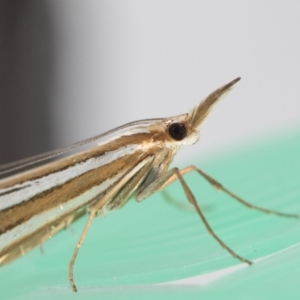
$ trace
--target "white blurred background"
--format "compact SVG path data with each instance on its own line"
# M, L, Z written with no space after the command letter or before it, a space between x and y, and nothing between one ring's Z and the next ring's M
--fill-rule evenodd
M285 129L296 130L300 123L300 97L299 90L300 68L300 1L194 1L188 0L180 1L158 0L146 1L102 0L53 0L46 1L53 30L53 68L50 94L53 147L61 147L100 133L127 122L139 119L170 116L187 112L212 91L236 77L241 76L242 80L236 87L214 110L203 127L200 145L189 149L184 153L208 155L227 147L235 147L247 141L275 134Z
M118 125L137 119L169 116L187 112L210 92L238 76L242 76L242 80L238 85L215 109L203 127L201 145L189 151L206 153L211 150L242 141L295 124L300 124L300 1L168 1L163 0L151 1L90 1L69 0L67 1L51 1L55 22L58 61L53 95L56 139L57 145L64 145L100 133Z

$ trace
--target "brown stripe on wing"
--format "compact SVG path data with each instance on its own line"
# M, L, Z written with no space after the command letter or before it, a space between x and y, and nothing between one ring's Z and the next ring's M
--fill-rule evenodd
M152 134L148 133L139 133L126 136L122 136L118 138L103 145L97 146L93 148L77 154L64 158L21 173L1 180L0 183L0 190L6 188L11 187L17 184L20 184L27 181L31 181L53 173L61 171L94 157L99 157L103 155L108 152L113 151L126 146L137 144L141 144L147 143L152 140Z
M0 253L0 266L4 265L11 262L16 259L25 254L34 248L41 245L49 238L54 235L61 230L65 229L72 223L86 214L86 210L87 209L83 208L69 215L63 216L57 220L53 224L45 223L44 225L34 232L17 240L1 250Z
M93 187L99 185L109 178L130 168L146 155L142 150L138 150L133 154L124 156L116 160L109 164L87 172L77 177L62 185L46 191L26 201L12 207L0 211L0 235L28 220L32 217L59 206L69 201L87 191Z

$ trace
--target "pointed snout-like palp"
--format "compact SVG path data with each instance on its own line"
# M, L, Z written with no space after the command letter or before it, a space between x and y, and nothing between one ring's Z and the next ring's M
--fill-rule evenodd
M212 93L202 102L189 113L189 119L188 123L190 127L191 132L192 131L199 127L199 126L203 121L206 117L215 103L226 93L242 78L238 77L227 84L221 87Z

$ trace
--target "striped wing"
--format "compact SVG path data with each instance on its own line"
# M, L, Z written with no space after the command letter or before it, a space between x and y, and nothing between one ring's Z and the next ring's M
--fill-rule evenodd
M95 198L95 196L99 197L123 178L130 172L136 173L145 165L140 163L147 157L140 140L150 138L145 132L128 136L123 136L113 141L84 152L65 158L0 181L0 265L8 262L27 252L34 247L40 245L48 238L77 219L85 214L87 208Z

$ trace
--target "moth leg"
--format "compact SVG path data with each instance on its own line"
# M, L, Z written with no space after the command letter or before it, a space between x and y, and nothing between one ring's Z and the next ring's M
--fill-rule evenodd
M96 210L91 210L90 213L88 220L85 226L77 243L70 262L69 265L69 278L70 284L74 292L77 292L77 289L74 281L73 270L74 264L79 250L84 240L92 222L97 212Z
M177 178L176 174L172 174L172 176L166 180L162 186L161 186L160 190L166 189L165 188L176 180L178 180L178 176ZM183 175L187 173L191 173L189 172L193 171L195 170L191 168L194 166L189 166L179 170L180 174Z
M193 194L183 178L178 168L173 168L168 171L162 175L143 190L139 192L136 196L137 200L142 200L147 197L159 190L163 186L165 186L165 182L169 182L169 179L175 176L180 182L186 196L188 200L194 207L205 226L209 234L226 250L234 257L250 265L252 264L252 262L240 256L230 248L216 235L206 219L204 215Z
M218 190L222 191L231 197L245 206L251 209L257 210L265 213L280 216L294 218L299 218L299 215L295 214L285 213L273 210L270 210L250 203L241 198L226 188L220 183L203 171L195 166L190 166L180 170L180 174L183 175L190 172L195 171L205 179L215 188ZM179 178L174 174L173 176L169 178L167 182L161 187L161 189L165 188L167 186L177 179Z
M95 202L91 207L89 212L89 216L85 226L76 245L69 264L69 278L70 284L74 292L77 292L77 288L74 281L74 277L73 272L74 264L80 248L81 247L89 229L93 220L102 209L106 203L107 202L109 201L112 196L112 193L116 192L119 187L118 183L117 185L112 188L102 197L103 193L98 194L91 199L91 202Z
M93 197L89 202L93 203L90 207L90 214L86 224L77 243L72 256L71 260L69 264L69 278L70 284L74 292L78 292L74 281L73 270L74 264L80 248L84 240L93 220L97 215L98 212L102 210L105 205L118 193L127 182L153 159L151 156L149 156L140 161L134 166L130 169L113 185L105 192L102 192Z

